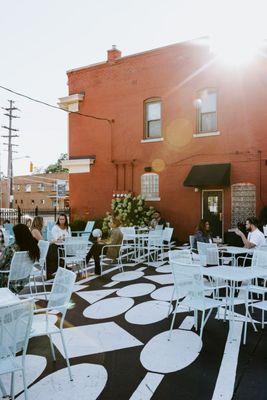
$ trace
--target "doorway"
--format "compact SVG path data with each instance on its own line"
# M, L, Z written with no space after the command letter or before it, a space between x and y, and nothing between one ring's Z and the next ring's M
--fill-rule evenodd
M202 218L209 221L211 225L211 229L213 237L217 237L218 236L223 239L224 226L223 225L223 190L202 190Z

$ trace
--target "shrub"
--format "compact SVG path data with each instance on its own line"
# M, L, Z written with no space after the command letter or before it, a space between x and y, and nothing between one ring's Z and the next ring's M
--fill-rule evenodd
M102 231L106 233L109 229L108 224L112 218L114 216L121 220L122 226L145 226L149 224L155 211L154 207L148 207L144 199L141 195L134 197L129 193L125 198L117 198L112 200L111 207L111 212L107 212L103 222Z

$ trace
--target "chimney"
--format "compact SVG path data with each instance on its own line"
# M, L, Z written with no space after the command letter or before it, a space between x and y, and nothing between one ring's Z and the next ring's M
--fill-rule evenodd
M120 58L121 58L121 51L116 48L116 45L112 45L112 48L111 49L107 51L107 60L108 62L112 62Z

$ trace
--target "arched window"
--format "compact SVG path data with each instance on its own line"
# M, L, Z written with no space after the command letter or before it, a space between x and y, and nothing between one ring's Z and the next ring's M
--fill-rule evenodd
M247 217L252 217L256 215L256 188L254 184L248 183L238 183L232 185L231 190L232 188L232 213L231 217L232 227L236 227L238 222L245 223Z
M149 98L151 99L147 99L144 103L144 138L147 139L152 139L161 138L162 136L161 112L161 99L157 98Z
M147 200L152 201L156 201L160 200L159 193L159 175L155 173L146 173L141 176L141 195Z

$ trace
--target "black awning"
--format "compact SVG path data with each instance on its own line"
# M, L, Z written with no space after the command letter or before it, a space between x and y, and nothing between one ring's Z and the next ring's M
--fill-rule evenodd
M230 177L231 163L225 164L216 164L198 165L194 165L191 169L187 177L184 182L184 186L192 187L223 186L230 186Z

